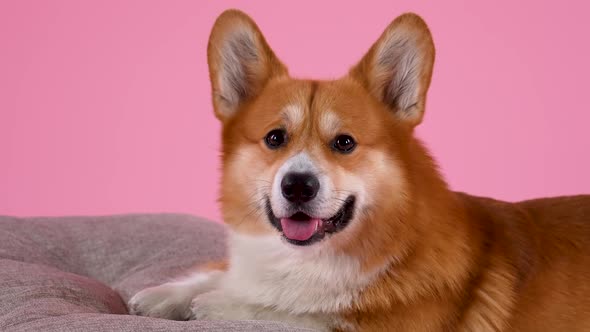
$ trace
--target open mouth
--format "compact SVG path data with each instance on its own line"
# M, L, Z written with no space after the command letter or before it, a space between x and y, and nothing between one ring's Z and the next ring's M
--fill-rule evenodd
M279 218L274 215L270 204L270 200L267 199L266 206L267 215L272 225L280 231L288 242L295 245L309 245L323 239L326 235L338 232L345 228L349 223L353 216L355 201L355 197L351 195L344 202L341 208L331 217L326 219L316 218L309 215L304 212L298 212L287 218Z

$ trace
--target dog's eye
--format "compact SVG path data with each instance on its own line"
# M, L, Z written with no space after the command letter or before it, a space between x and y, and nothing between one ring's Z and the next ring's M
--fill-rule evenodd
M333 149L341 153L349 153L353 151L356 146L356 143L352 137L348 135L338 135L334 140L332 144Z
M286 140L286 133L284 130L280 129L274 129L267 134L264 139L267 146L271 149L276 149L280 147L285 144Z

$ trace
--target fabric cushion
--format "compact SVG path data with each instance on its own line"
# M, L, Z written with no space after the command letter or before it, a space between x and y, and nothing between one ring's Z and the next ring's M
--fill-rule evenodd
M187 215L173 214L131 215L96 217L28 218L0 217L0 331L239 331L305 331L274 322L250 321L199 321L179 322L128 315L125 303L134 294L145 287L157 285L183 273L187 268L204 262L223 258L225 253L225 231L222 225Z

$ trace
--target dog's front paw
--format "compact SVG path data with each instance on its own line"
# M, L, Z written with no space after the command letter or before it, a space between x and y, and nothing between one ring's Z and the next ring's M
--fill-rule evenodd
M175 320L188 320L191 316L190 306L192 298L185 293L179 291L178 286L171 284L165 284L158 286L144 289L133 296L128 303L129 313L137 315Z
M191 301L190 308L190 313L189 320L212 320L221 319L222 314L218 313L222 311L220 299L214 299L209 293L205 293L198 296Z
M212 291L198 295L192 301L190 307L190 320L229 320L254 319L250 309L245 305L233 300L222 291Z

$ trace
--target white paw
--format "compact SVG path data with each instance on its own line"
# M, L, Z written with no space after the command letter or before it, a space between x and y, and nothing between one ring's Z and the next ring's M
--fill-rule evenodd
M205 293L198 296L191 301L190 308L190 320L216 320L223 319L223 311L222 299L219 298L215 299L215 294L220 295L215 292L208 292L210 293Z
M169 283L158 286L144 289L133 296L128 302L128 306L130 314L152 317L162 318L174 320L187 320L191 315L190 306L192 298L192 294L188 294L172 283Z
M257 320L278 321L296 327L307 328L320 331L331 331L331 320L323 315L294 315L284 312L279 312L263 306L251 304L247 304L233 297L221 290L215 290L198 295L192 301L190 307L190 320Z
M189 319L194 320L234 320L255 319L252 307L235 300L230 297L224 292L220 290L215 290L198 295L198 296L193 299L190 305L191 314Z

